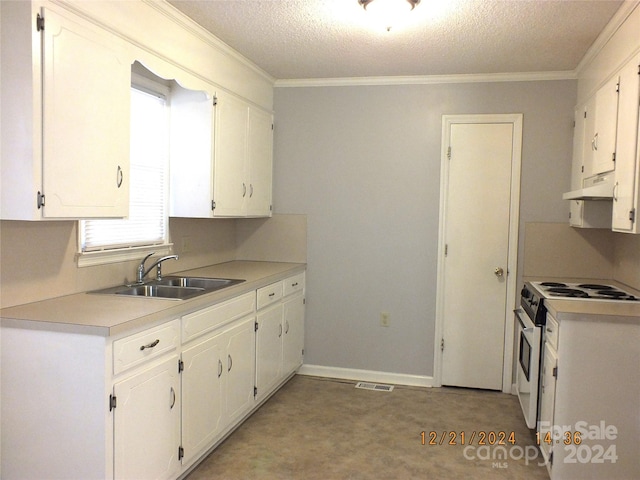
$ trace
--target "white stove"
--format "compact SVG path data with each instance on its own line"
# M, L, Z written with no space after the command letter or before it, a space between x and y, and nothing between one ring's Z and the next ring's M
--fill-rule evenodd
M608 301L640 301L640 297L637 296L616 286L600 283L574 283L552 282L530 282L544 298L555 298L570 299Z

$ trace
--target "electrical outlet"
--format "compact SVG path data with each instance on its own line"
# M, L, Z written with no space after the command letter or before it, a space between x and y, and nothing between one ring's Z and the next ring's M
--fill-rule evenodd
M380 322L381 326L385 327L389 327L390 325L390 314L387 312L381 312L380 317Z
M190 252L191 248L191 237L189 236L183 236L181 239L181 252L182 254Z

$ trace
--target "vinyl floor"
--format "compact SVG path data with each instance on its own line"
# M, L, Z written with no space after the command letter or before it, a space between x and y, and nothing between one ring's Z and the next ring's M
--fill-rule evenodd
M188 480L257 480L430 479L521 479L532 480L549 478L533 434L526 426L516 396L496 392L471 389L396 387L390 392L356 389L354 382L297 375L258 410L188 476Z

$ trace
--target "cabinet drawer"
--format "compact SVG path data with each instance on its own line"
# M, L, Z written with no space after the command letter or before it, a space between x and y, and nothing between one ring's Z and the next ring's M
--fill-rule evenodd
M179 321L175 320L154 328L117 340L113 342L114 373L115 375L139 364L173 350L179 345Z
M257 308L258 310L274 303L278 301L282 298L283 294L283 282L278 282L261 288L257 290Z
M202 334L210 331L222 325L249 315L255 311L255 292L252 291L246 294L187 315L182 318L182 334L184 343Z
M546 319L546 323L544 331L544 337L545 341L549 343L553 348L553 349L557 350L559 329L559 324L551 315L547 314Z
M284 281L284 297L292 294L303 290L305 285L305 276L304 272L299 274L288 278Z

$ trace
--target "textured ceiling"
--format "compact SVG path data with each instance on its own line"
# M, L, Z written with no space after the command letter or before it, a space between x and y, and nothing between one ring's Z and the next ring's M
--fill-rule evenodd
M406 23L388 30L371 23L370 15L354 0L168 0L171 4L277 79L296 79L391 76L476 74L573 71L622 2L613 0L424 0L408 15Z

